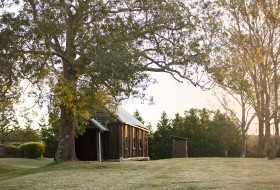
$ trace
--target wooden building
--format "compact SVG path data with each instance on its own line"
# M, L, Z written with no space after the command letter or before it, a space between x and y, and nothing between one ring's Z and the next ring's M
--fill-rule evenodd
M171 136L173 139L173 158L184 158L188 157L187 142L187 138L179 137L175 136Z
M148 129L140 122L125 110L119 106L117 111L113 112L107 111L97 111L95 117L91 119L88 126L86 126L86 132L81 136L76 139L76 155L79 160L86 160L109 161L117 161L140 160L148 160Z

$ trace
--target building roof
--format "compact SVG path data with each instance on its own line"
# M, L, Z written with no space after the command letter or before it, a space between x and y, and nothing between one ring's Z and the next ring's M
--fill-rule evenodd
M115 114L119 117L117 118L121 121L120 122L131 125L142 128L146 130L148 130L148 128L144 126L144 125L128 112L123 108L119 106L115 112Z
M99 122L93 118L89 120L91 121L90 122L99 129L101 133L106 132L104 131L109 131L109 129L105 126L103 125Z
M188 138L175 136L171 135L172 138L174 139L186 141L188 140Z

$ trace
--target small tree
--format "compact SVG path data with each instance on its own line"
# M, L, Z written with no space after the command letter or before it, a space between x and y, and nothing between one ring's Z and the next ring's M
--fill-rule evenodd
M145 122L142 117L138 109L136 109L136 110L133 114L134 117L144 125L145 125Z
M171 158L172 156L173 148L172 142L172 138L170 137L171 133L171 125L170 120L165 112L163 112L159 121L157 125L157 130L153 133L152 144L149 144L150 149L149 150L149 154L152 160L153 159L162 159Z
M224 156L227 157L229 156L229 151L235 149L235 145L239 145L240 139L240 131L234 121L231 120L227 115L222 113L218 110L215 114L213 120L210 125L209 131L210 137L212 140L216 145L216 152L224 153ZM233 154L230 155L234 155L234 152Z
M55 121L53 117L53 114L50 114L49 121L50 122L47 122L44 116L40 119L39 124L38 122L40 129L40 134L42 138L42 140L45 144L46 145L44 155L44 157L50 158L54 158L57 147L58 139L58 126L55 125L56 122Z

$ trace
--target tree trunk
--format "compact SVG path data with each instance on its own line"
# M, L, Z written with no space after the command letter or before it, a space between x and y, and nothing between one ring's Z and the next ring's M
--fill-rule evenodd
M225 153L225 157L228 157L228 150L226 150Z
M75 150L75 138L74 123L72 117L73 119L73 114L71 109L64 107L66 106L61 106L61 124L59 132L59 139L58 146L55 158L55 161L59 162L64 161L75 161L77 160Z
M262 120L259 119L259 135L258 148L257 157L263 158L266 157L266 149L264 133L264 122L263 124Z
M268 152L268 159L272 160L276 158L276 155L279 149L280 144L279 139L279 118L278 118L279 113L278 108L279 108L278 97L279 81L278 83L278 61L274 61L274 105L274 109L273 113L274 121L275 132L274 137L270 137L269 141L269 145L271 148L270 152Z
M240 156L241 158L245 158L246 156L246 145L247 147L246 140L246 136L243 132L242 137L241 152Z
M270 160L274 160L276 157L277 153L279 149L279 143L280 145L279 141L279 137L275 136L275 138L271 137L270 136L269 142L269 146L270 148L268 154L268 159Z

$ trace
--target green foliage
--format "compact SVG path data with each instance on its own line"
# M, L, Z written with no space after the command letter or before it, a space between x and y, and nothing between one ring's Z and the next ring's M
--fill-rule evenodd
M20 146L21 154L22 152L23 157L32 158L38 158L42 157L45 151L45 145L41 143L38 143L32 142L30 143L26 143Z
M41 138L38 134L34 129L29 128L27 129L19 129L11 131L6 137L5 140L7 142L21 142L40 141L41 139Z
M241 133L237 126L227 115L222 113L218 110L215 114L213 120L210 125L208 131L210 142L212 142L212 147L213 145L217 148L211 151L215 150L216 151L211 153L211 154L215 154L220 156L224 156L226 151L227 152L228 152L230 156L239 156L240 154L241 137Z
M170 135L188 138L188 155L191 157L205 157L209 156L218 157L224 157L226 151L229 155L227 156L236 157L240 155L241 133L232 119L219 111L214 112L204 109L201 110L197 109L191 109L185 112L185 116L183 117L178 114L176 114L173 120L168 119L166 113L163 113L157 127L158 127L156 131L150 134L149 139L149 155L151 159L158 159L171 158L173 151L173 143Z
M151 123L150 123L146 126L148 129L149 135L153 134L153 128Z
M212 21L215 15L212 8L211 15L205 12L207 8L211 9L211 2L206 7L204 3L191 5L182 0L150 1L133 0L129 1L109 1L98 0L94 1L23 1L19 11L15 14L11 13L12 9L3 12L0 18L0 35L1 39L0 54L1 74L0 79L6 79L0 86L0 92L10 89L0 97L8 98L11 93L13 99L17 99L18 91L14 90L19 86L19 80L28 79L32 85L40 90L46 83L50 90L49 94L37 94L38 102L42 103L44 99L43 95L48 95L50 110L59 110L60 126L65 132L59 140L62 154L66 155L70 148L74 153L74 143L66 144L61 142L65 135L70 135L70 143L74 141L74 135L70 132L84 124L89 118L92 110L103 108L108 105L113 105L130 96L145 97L142 92L151 82L148 72L165 72L170 74L178 81L185 80L196 86L203 86L203 77L198 77L200 71L206 71L210 61L210 56L215 28ZM5 7L12 2L4 0L1 5ZM67 156L61 160L71 159ZM62 144L68 148L63 148Z
M4 114L6 113L2 113L0 116L0 142L5 142L7 137L12 130L14 129L18 129L20 128L19 125L18 120L12 116L8 116Z
M133 114L134 117L143 124L145 125L145 123L141 115L140 114L139 110L137 108L136 110Z
M55 153L57 149L58 139L58 132L59 126L56 124L59 123L56 119L53 114L50 114L49 119L49 125L46 121L45 117L42 117L39 122L40 132L42 139L45 145L45 150L44 157L49 158L53 158L55 157Z
M43 138L42 141L44 142L45 146L45 150L44 157L49 158L54 158L55 156L55 155L57 148L58 143L58 139L53 136L50 135L50 136Z
M170 119L168 119L167 114L164 112L163 112L159 121L157 125L157 129L153 134L149 140L149 155L151 159L162 159L171 158L173 154L173 149L172 138L170 137L171 133L171 126Z
M21 157L21 151L19 147L14 145L7 145L5 148L5 153L7 157Z

